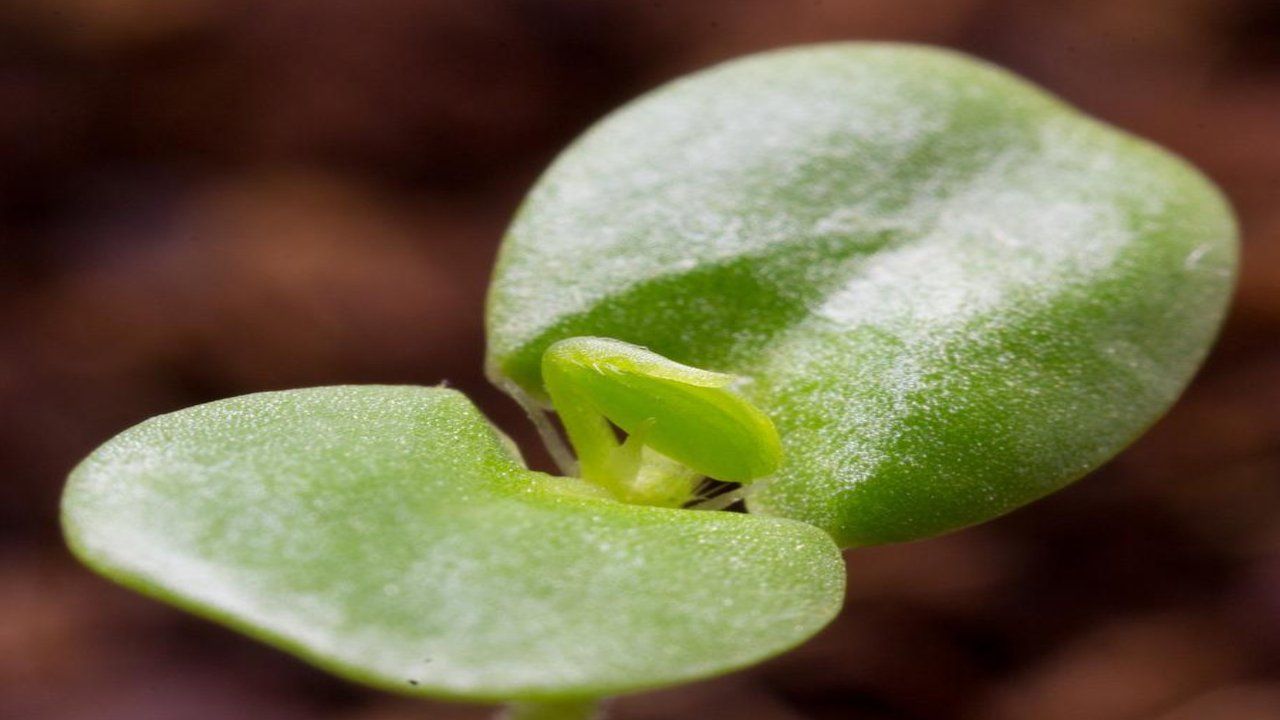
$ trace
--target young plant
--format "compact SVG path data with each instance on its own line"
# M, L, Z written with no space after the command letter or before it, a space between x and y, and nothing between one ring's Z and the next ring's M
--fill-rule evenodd
M274 644L345 677L402 693L476 701L513 701L515 717L586 718L599 698L717 675L761 661L813 636L840 610L845 582L840 548L924 538L990 519L1061 487L1112 457L1169 407L1203 358L1220 322L1233 280L1237 235L1229 209L1214 187L1188 165L1155 147L1093 120L1000 69L951 52L891 44L837 44L771 52L722 65L659 88L604 119L564 153L532 190L505 239L488 306L488 374L529 409L566 476L529 471L512 445L460 393L442 388L359 386L263 393L220 401L152 419L105 443L73 472L64 497L65 534L77 555L106 577ZM558 413L573 455L544 415ZM743 497L747 512L713 512Z

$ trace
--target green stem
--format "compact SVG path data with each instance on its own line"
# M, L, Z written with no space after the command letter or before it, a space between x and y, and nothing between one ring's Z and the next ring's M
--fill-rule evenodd
M603 720L604 715L601 701L593 699L583 700L536 702L519 702L508 704L497 720Z
M544 381L552 402L572 446L576 452L581 478L598 484L615 493L621 492L625 479L616 477L615 468L617 454L621 446L610 423L573 384L571 378L558 372L559 368L551 366L544 373Z
M580 477L579 465L574 455L564 443L559 434L549 421L547 411L540 407L518 384L495 374L493 382L517 402L531 420L562 475L573 477Z

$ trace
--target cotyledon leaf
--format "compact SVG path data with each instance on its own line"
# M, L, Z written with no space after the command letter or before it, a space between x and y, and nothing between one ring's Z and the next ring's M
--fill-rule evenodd
M63 498L64 526L71 546L84 561L111 579L262 638L349 678L396 691L468 699L549 699L606 695L690 680L748 665L807 639L837 613L843 598L843 563L829 536L804 523L739 514L644 507L595 498L580 482L525 470L481 414L461 394L442 388L347 386L247 395L150 419L105 444L75 469Z
M781 436L785 459L775 479L747 499L752 512L797 518L824 528L844 546L921 538L991 518L1063 486L1110 458L1168 408L1202 360L1220 324L1233 282L1237 241L1233 215L1216 189L1189 165L1148 143L1093 120L1005 71L953 52L914 46L849 43L775 51L727 63L666 85L608 116L564 152L532 190L505 238L488 304L489 373L496 380L546 402L539 358L553 342L578 335L610 337L647 347L678 362L753 379L741 392L771 417Z

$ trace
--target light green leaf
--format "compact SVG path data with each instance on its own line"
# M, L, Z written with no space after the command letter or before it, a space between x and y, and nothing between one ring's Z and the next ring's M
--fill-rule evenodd
M632 438L703 475L726 481L743 483L771 474L779 466L781 451L777 432L768 418L733 389L735 377L675 363L648 350L614 340L598 338L572 338L555 343L543 356L542 369L546 387L578 453L584 478L617 486L636 470L615 468L628 446L619 447L610 422L630 434Z
M741 392L772 419L782 438L785 459L776 479L748 499L753 512L797 518L823 527L842 544L869 544L928 536L991 518L1061 487L1112 457L1170 406L1201 361L1219 325L1233 282L1237 234L1230 210L1214 187L1185 163L1147 143L1093 120L1004 71L952 52L891 44L838 44L773 52L726 64L662 87L603 120L562 155L532 191L505 239L489 303L490 376L545 400L541 355L557 340L577 336L609 337L645 346L680 363L754 379Z
M753 663L799 643L830 621L842 602L843 565L828 536L803 523L738 514L643 507L594 498L590 485L525 470L491 426L460 393L438 388L362 386L257 394L204 405L150 420L109 441L75 469L64 498L64 524L71 546L86 563L112 579L280 646L340 675L396 691L470 699L551 699L607 695L709 676Z

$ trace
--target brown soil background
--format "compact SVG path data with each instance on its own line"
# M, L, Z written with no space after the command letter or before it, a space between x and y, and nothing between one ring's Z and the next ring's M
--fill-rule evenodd
M485 717L489 709L410 701L344 684L270 649L109 585L76 566L61 545L55 505L67 469L97 443L144 417L208 400L263 389L345 382L451 383L467 392L529 449L536 444L521 416L481 379L483 292L501 231L525 189L559 147L613 106L673 76L737 54L803 41L863 38L914 40L957 47L1012 68L1091 112L1185 154L1226 188L1242 219L1246 240L1240 292L1220 343L1197 382L1171 414L1124 455L1073 488L988 525L931 541L849 553L850 601L841 618L801 650L745 673L616 702L617 718L1117 720L1274 720L1280 716L1280 3L1271 0L953 0L597 2L561 0L257 0L2 0L0 21L0 718L52 720L394 720Z

